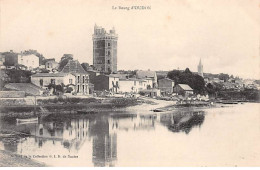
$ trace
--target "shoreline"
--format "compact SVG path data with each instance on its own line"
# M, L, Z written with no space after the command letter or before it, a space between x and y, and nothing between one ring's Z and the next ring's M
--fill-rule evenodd
M118 111L123 110L130 111L145 112L149 111L154 112L158 112L173 111L178 109L189 108L195 109L202 108L222 107L226 107L226 106L215 101L212 105L210 101L196 101L192 103L179 103L173 100L165 100L146 97L143 96L138 98L119 98L115 97L109 98L87 98L83 99L77 98L71 100L65 99L55 99L55 103L52 98L51 100L41 101L37 101L38 105L0 105L0 117L9 117L26 118L34 116L41 116L58 113L65 114L77 114L77 111L95 112ZM153 111L158 110L160 111Z
M0 167L46 167L46 165L44 163L38 162L34 160L27 158L23 157L20 155L3 150L0 150Z

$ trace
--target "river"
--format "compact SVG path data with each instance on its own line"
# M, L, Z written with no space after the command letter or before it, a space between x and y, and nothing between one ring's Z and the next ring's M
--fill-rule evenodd
M32 136L24 138L19 138L12 142L0 139L0 150L7 150L43 163L49 166L255 166L260 165L260 104L254 103L244 103L225 107L198 109L194 110L190 109L183 109L170 113L156 113L149 111L141 111L135 110L108 112L99 113L94 115L81 115L72 117L61 114L51 115L41 118L38 123L22 124L17 124L15 118L0 118L0 130L7 129L26 133Z

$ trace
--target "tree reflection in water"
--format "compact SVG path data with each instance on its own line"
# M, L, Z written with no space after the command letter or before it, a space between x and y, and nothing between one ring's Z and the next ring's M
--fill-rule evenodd
M193 111L191 112L180 112L168 114L161 114L160 117L160 122L166 126L167 126L170 131L175 132L185 132L186 134L190 134L189 133L193 127L197 126L201 126L203 124L205 117L205 113L202 111Z

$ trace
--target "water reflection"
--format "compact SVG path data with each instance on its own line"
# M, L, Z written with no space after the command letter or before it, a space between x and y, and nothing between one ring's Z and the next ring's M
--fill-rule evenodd
M30 137L21 137L14 143L3 141L5 150L16 152L19 154L26 154L36 152L42 149L47 153L51 153L51 147L65 153L78 153L86 142L91 144L92 148L92 162L94 166L115 166L118 158L118 150L117 152L118 144L118 132L121 131L125 132L132 131L154 131L157 125L162 125L167 127L171 132L185 132L187 135L193 127L202 125L204 118L204 112L183 112L163 114L164 113L141 114L127 113L100 114L93 116L81 116L72 118L68 117L64 117L59 114L55 115L50 115L42 119L36 124L16 124L15 121L10 121L0 120L5 126L19 132L30 134ZM4 129L4 125L0 128ZM29 152L28 148L32 148ZM59 149L58 146L62 146Z
M202 111L196 111L192 112L179 112L172 114L161 114L160 117L160 122L166 126L169 127L167 128L173 132L185 132L186 134L190 134L189 133L193 127L198 126L200 127L201 125L204 121L205 117L205 113Z

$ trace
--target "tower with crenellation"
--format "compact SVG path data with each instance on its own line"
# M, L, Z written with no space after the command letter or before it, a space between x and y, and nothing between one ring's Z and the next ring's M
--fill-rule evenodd
M99 71L106 73L113 73L117 72L117 44L118 36L115 32L114 28L107 33L105 29L101 27L100 27L95 24L94 29L94 33L92 37L93 41L93 66Z

